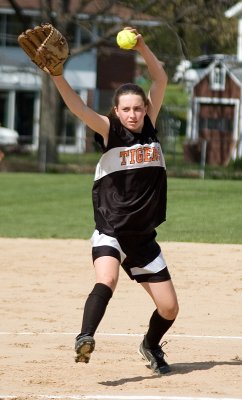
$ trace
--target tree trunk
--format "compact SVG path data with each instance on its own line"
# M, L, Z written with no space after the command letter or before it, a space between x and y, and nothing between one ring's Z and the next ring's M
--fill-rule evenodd
M57 142L57 138L58 132L60 125L60 115L59 111L60 107L60 100L59 95L51 79L48 74L44 73L43 74L42 82L41 99L40 126L39 146L38 157L39 166L39 170L43 172L46 171L47 164L51 163L55 163L58 161Z

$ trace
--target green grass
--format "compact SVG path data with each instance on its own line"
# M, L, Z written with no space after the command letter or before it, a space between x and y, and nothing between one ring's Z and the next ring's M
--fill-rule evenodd
M0 201L0 237L7 237L59 238L77 238L79 237L88 238L93 227L93 217L91 195L92 178L90 175L64 174L46 174L2 173L0 176L1 194Z
M158 228L158 237L160 240L216 243L242 243L242 200L242 185L240 181L218 180L169 179L168 202L167 219L166 223Z
M94 227L91 194L93 175L89 174L48 174L16 173L0 173L0 180L1 193L0 198L0 237L59 238L79 238L88 239L92 234ZM220 243L242 243L242 186L241 181L219 180L204 180L168 178L168 198L167 221L158 228L158 240L165 241L178 241Z

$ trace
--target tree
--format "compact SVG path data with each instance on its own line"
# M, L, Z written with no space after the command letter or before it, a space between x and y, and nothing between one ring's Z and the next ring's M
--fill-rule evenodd
M72 56L85 52L106 42L110 37L114 37L124 24L127 24L137 13L137 9L131 9L129 13L127 7L125 10L126 17L121 19L118 24L114 18L109 24L104 25L103 22L97 21L108 13L113 16L112 8L117 5L117 1L107 0L93 1L83 0L76 1L70 0L35 0L41 11L39 22L43 21L52 23L65 37L70 38L75 26L79 24L89 32L91 41L87 44L82 46L75 46L70 49ZM56 141L58 133L63 125L62 116L63 118L63 103L60 99L55 87L47 74L42 73L41 107L40 124L40 132L38 158L40 169L44 170L47 163L54 163L58 160L57 145ZM23 27L23 31L30 27L26 25L26 19L23 10L15 0L9 0L9 2L14 9ZM152 0L139 6L140 12L145 12L157 2L157 0ZM87 12L90 10L88 21L82 21L76 15ZM98 36L94 27L102 26L102 36ZM118 7L122 7L121 1Z
M79 54L99 46L114 37L121 27L136 23L139 30L140 19L139 15L146 17L150 16L149 23L152 19L153 25L152 29L149 24L140 28L145 37L160 59L164 61L169 73L182 58L191 58L204 52L222 52L231 45L232 38L234 38L234 49L236 45L236 25L224 17L224 11L231 6L231 0L192 0L144 0L124 1L101 0L97 1L83 0L32 0L38 5L41 12L39 21L51 22L66 38L71 38L74 29L78 24L90 34L90 43L82 46L76 45L72 46L71 51L72 56ZM42 77L42 93L40 127L40 140L38 156L40 169L45 168L46 163L56 162L58 158L56 139L61 128L63 112L61 112L63 105L57 92L48 75L43 72ZM8 0L22 24L24 31L27 27L25 15L20 5L22 1ZM81 20L78 14L89 14L89 18ZM104 23L105 17L109 15L109 23ZM123 16L117 22L118 13ZM101 35L97 34L100 30Z
M221 53L233 54L236 50L237 25L237 21L228 20L223 13L230 7L238 1L234 0L168 0L161 0L149 8L149 14L160 21L160 25L153 29L147 29L146 31L142 28L156 53L160 54L168 69L172 74L174 67L182 58L190 59L202 54ZM138 4L148 2L145 0L134 0L131 6L129 1L122 1L130 7L136 8Z

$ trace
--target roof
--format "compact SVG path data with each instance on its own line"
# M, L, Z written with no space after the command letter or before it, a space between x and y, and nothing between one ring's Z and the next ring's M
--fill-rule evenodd
M240 63L236 63L238 64L228 65L227 66L228 68L230 73L232 73L239 81L242 86L242 64Z
M91 0L83 7L80 6L80 0L70 0L70 6L69 11L72 13L79 13L82 15L86 14L87 15L101 13L99 14L106 17L111 16L115 17L119 17L119 19L134 19L140 22L149 21L153 21L159 23L155 18L148 14L140 12L131 8L126 7L115 2L111 7L109 7L110 1L108 0ZM18 6L22 9L33 11L38 11L40 8L40 4L39 0L18 0ZM8 0L1 0L0 7L0 13L2 9L8 9L12 10ZM55 11L59 5L59 0L53 0L52 4L53 8L53 11ZM102 11L106 8L105 13Z
M228 61L228 62L221 60L214 60L208 67L204 69L199 77L198 81L194 83L196 85L207 75L218 65L223 65L226 69L229 76L234 80L237 85L242 86L242 64L238 62L232 62Z

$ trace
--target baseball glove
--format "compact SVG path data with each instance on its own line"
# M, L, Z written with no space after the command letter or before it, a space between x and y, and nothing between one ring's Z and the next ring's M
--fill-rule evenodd
M34 63L40 68L46 72L51 74L55 76L62 75L63 71L63 65L69 55L69 50L67 42L63 35L49 23L48 23L37 26L33 29L29 29L19 35L18 39L18 43Z

